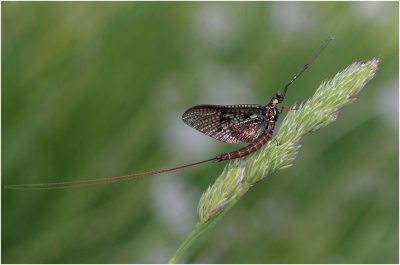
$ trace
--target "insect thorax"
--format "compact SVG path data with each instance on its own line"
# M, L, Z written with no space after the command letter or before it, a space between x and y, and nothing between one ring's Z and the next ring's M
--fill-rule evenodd
M265 106L266 111L267 127L266 129L274 129L275 122L278 120L278 114L279 112L276 104L271 100L271 101L272 102Z

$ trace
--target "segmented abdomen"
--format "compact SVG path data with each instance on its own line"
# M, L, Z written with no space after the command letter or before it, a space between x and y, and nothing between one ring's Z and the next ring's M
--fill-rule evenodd
M273 126L271 131L271 129L265 130L263 134L259 137L252 143L245 147L233 152L229 152L224 154L218 155L216 158L217 162L234 159L246 156L256 151L262 147L266 142L272 139L273 135Z

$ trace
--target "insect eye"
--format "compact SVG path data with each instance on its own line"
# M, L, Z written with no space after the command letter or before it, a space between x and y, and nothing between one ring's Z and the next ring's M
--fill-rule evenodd
M275 97L278 101L278 103L281 103L282 102L284 98L282 92L278 91L275 96Z

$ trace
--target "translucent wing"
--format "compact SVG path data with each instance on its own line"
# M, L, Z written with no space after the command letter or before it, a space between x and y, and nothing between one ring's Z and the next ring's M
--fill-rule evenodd
M246 142L251 143L262 134L266 127L266 111L263 105L228 105L224 106L220 105L199 105L189 109L183 114L182 119L186 124L203 133L215 139L225 142L235 144Z

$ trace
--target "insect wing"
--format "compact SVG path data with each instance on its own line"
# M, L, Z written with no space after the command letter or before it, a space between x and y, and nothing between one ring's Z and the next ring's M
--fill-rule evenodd
M199 105L189 109L183 114L182 119L186 124L203 133L215 139L228 143L236 144L244 142L252 142L262 134L266 127L266 112L264 107L260 105L228 105L224 106L220 105Z

